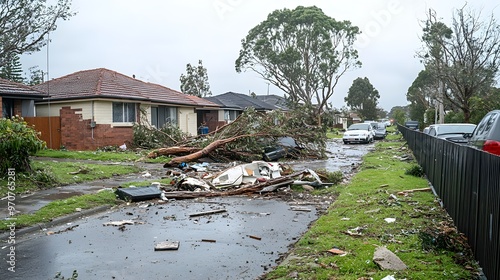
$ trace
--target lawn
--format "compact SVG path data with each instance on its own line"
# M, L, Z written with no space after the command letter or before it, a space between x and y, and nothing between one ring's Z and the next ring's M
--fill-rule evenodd
M133 165L103 164L97 164L74 162L60 162L37 160L32 162L32 167L33 171L31 174L21 173L16 173L16 186L15 193L25 193L41 189L52 188L58 186L78 183L113 177L114 176L132 173L136 173L141 171L141 169ZM8 191L7 186L7 177L0 179L0 197L4 197Z

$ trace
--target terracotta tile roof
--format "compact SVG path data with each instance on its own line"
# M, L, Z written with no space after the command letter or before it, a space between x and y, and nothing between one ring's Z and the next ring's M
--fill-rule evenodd
M170 104L183 105L199 107L219 107L218 105L202 98L184 94L178 91L159 85L142 81L105 68L100 68L96 69L81 71L48 81L34 87L42 92L48 92L52 100L72 100L86 98L106 98L131 99L156 102Z
M3 79L0 78L0 96L10 96L17 97L15 96L29 97L33 97L34 99L41 98L45 97L47 95L44 93L36 90L31 87L18 83Z

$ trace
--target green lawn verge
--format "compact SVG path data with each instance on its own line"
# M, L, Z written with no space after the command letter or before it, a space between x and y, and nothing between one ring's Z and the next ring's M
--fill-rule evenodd
M35 156L41 157L62 158L88 160L113 161L134 161L140 159L142 155L129 151L118 152L116 151L75 151L59 150L45 149L38 152Z
M344 134L337 129L330 129L327 133L326 135L328 139L341 139L343 135Z
M144 151L140 153L138 153L131 151L77 151L57 150L45 149L38 152L35 156L40 157L57 158L61 158L81 160L111 161L116 162L127 162L140 161L150 163L166 163L172 158L164 156L160 156L154 159L146 157L148 151Z
M102 191L95 194L88 194L77 196L62 200L58 200L51 202L32 214L22 214L14 216L15 218L16 228L20 228L37 224L49 222L58 217L76 212L78 210L88 209L103 205L113 205L117 203L116 195L111 191ZM7 220L0 220L0 230L4 231L8 229L8 225L12 222Z
M65 185L113 177L113 176L140 172L140 168L130 165L120 165L114 164L110 165L104 164L94 164L74 162L64 162L44 161L38 160L32 162L32 166L33 172L29 176L24 173L20 173L16 174L16 184L15 193L25 193L31 191ZM6 178L0 178L0 197L4 197L7 193L7 182Z
M454 234L450 231L436 239L432 234L446 231L453 223L430 191L409 193L405 195L397 194L402 191L429 187L426 179L405 174L407 170L412 169L417 163L400 160L400 156L408 152L402 141L397 141L401 136L393 133L384 141L378 141L373 152L366 155L358 173L354 176L349 184L330 188L332 192L338 192L339 196L329 209L326 214L320 217L295 245L286 261L267 275L266 279L381 279L391 274L397 279L472 279L474 271L466 268L475 267L475 263L468 250L463 248L459 234ZM409 268L401 272L383 271L372 261L376 246L384 246L398 255ZM334 255L326 250L337 248L346 252L345 256ZM394 223L385 222L385 218L396 218ZM359 232L360 236L349 234ZM443 243L454 246L442 246Z

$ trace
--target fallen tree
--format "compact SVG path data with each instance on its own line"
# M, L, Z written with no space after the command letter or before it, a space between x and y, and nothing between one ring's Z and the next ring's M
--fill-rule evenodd
M307 125L305 117L301 115L300 110L289 112L276 111L264 113L258 112L250 108L240 115L236 120L217 129L208 134L189 138L174 146L164 147L151 151L146 157L155 158L159 156L175 156L164 167L175 166L184 162L192 162L204 157L218 158L222 155L232 160L249 158L253 160L261 159L266 147L276 147L279 139L283 137L292 137L300 147L301 153L295 156L318 158L325 157L326 128L315 126Z

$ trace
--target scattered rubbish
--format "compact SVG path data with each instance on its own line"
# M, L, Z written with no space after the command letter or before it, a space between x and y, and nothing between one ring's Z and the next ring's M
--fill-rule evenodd
M429 187L427 188L413 189L401 191L396 194L401 195L406 195L410 193L417 192L424 192L433 190Z
M389 275L385 277L380 280L396 280L396 279L393 275Z
M119 146L119 148L123 151L127 150L127 147L125 143Z
M135 202L139 201L148 200L156 198L160 198L161 194L161 191L155 186L150 186L148 187L122 188L118 188L115 192L118 196L119 198L123 200Z
M164 241L156 244L154 248L155 251L174 250L178 250L180 241Z
M300 206L291 206L291 210L294 211L299 211L308 212L313 211L309 208Z
M75 208L75 212L81 212L82 210L82 208Z
M210 239L202 239L201 241L203 242L216 243L216 240Z
M147 171L140 176L144 177L151 177L152 175Z
M377 209L369 210L368 210L363 213L368 214L373 213L377 213L382 209L378 208L375 208Z
M348 221L351 219L349 218L345 217L340 220L344 221Z
M216 209L218 210L213 210L209 211L201 212L190 214L189 217L193 217L207 215L218 213L226 212L226 209Z
M163 219L166 220L174 220L175 221L176 220L176 216L172 215L170 216L164 216Z
M153 187L157 187L159 190L161 186L161 183L159 182L153 182L149 185Z
M383 270L389 270L398 271L405 270L407 267L401 259L391 251L384 247L377 247L377 249L376 249L373 257L373 261Z
M205 181L198 179L190 177L187 177L182 179L175 185L180 189L193 191L200 190L207 191L211 189L211 186L206 183Z
M46 234L47 235L60 234L58 233L66 232L72 230L80 225L74 225L69 227L68 227L62 230L57 231L53 232L55 231L47 231Z
M111 188L104 188L99 190L98 189L97 193L102 193L100 192L108 191L112 192L115 191Z
M132 220L123 220L121 221L115 221L103 223L104 226L116 226L129 225L133 225L135 222Z
M263 238L256 236L252 235L248 235L248 237L256 240L260 240Z
M366 227L355 227L355 228L347 230L345 233L351 236L363 236L362 231L366 229Z
M393 223L397 220L394 218L385 218L384 220L388 223Z
M227 169L220 174L212 180L212 184L216 187L220 187L237 186L248 183L253 184L257 182L258 178L267 178L265 179L277 178L281 176L279 163L266 162L262 161L255 161L251 163L238 165Z
M388 184L385 184L378 187L383 188L390 186Z
M89 170L85 168L80 168L78 171L70 172L67 173L71 175L84 174L88 174L89 172Z
M343 256L347 255L347 252L344 251L337 248L333 248L329 250L326 251L329 252L335 255Z
M207 171L207 167L209 166L209 163L205 162L204 163L191 165L190 168L196 171L197 172L202 172Z
M145 203L147 204L142 204L137 207L141 208L147 208L155 204Z

